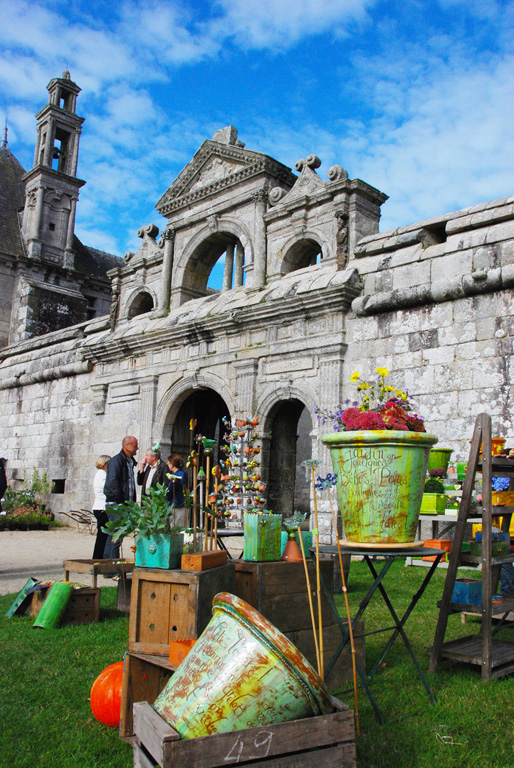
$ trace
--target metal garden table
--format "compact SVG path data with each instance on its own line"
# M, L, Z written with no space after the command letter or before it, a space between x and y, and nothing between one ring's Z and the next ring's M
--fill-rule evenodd
M381 667L396 639L400 635L411 657L412 661L429 697L431 703L435 703L435 698L417 659L405 630L405 625L426 588L441 559L445 553L441 550L419 546L415 547L367 549L341 545L341 554L363 557L374 580L360 603L358 611L352 619L352 628L354 628L365 612L374 595L378 590L393 620L393 625L361 633L363 637L379 633L391 633L388 641L378 659L368 673L364 672L356 657L356 667L361 682L373 707L377 721L383 725L384 718L375 700L369 684L376 673ZM421 585L413 595L407 608L401 617L397 613L386 590L385 578L395 559L409 557L424 557L434 556L434 560L425 575ZM348 630L342 622L332 596L321 577L322 587L331 606L335 618L339 626L342 636L341 642L324 670L326 677L343 651L349 644L350 638ZM337 555L337 545L319 546L319 553ZM316 553L314 547L310 549L314 558ZM381 569L378 571L376 566L381 561Z

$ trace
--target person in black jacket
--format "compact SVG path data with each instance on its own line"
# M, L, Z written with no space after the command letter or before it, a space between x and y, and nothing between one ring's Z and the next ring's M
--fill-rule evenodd
M134 475L134 468L137 464L134 457L138 449L138 440L133 436L125 436L122 442L122 450L108 461L104 491L106 499L106 510L109 520L117 519L117 515L108 509L126 501L136 501L136 485ZM120 542L113 543L110 535L105 543L104 558L109 559L119 558Z
M0 513L2 509L1 501L4 495L7 488L7 482L4 463L4 457L0 456Z

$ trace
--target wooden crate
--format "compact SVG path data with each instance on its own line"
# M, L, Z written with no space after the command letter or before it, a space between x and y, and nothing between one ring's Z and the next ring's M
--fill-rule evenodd
M116 609L122 612L129 613L130 611L131 594L132 584L132 574L128 574L117 582L117 588Z
M176 668L169 664L167 659L161 656L147 656L130 652L125 653L123 675L120 722L119 734L122 739L129 740L133 737L133 706L135 702L146 701L151 705L163 689Z
M100 588L82 587L84 588L73 589L68 603L60 621L60 625L75 624L84 624L95 623L99 621L100 609ZM33 593L29 612L31 616L36 618L47 596L49 589L44 590L38 590Z
M334 714L327 715L213 735L200 738L184 739L145 701L134 705L134 768L191 768L196 765L205 768L220 768L231 764L250 765L254 768L356 768L353 711L334 698Z
M212 615L212 601L215 595L223 591L234 592L234 567L232 563L228 563L205 571L194 572L143 568L133 570L129 631L129 651L145 654L168 657L170 640L197 638L207 625Z
M338 691L353 684L353 676L351 651L348 645L340 655L325 680L327 687L333 691ZM315 669L317 669L316 655L313 631L309 628L285 634L288 637ZM324 662L325 669L342 641L340 626L336 623L323 628ZM354 628L354 638L357 658L363 670L365 670L365 644L363 635L364 623L361 619ZM342 619L345 628L348 623L346 619Z
M303 563L281 561L256 563L239 560L235 562L235 594L254 607L282 632L287 633L310 628L311 624L307 587ZM329 592L333 592L333 560L321 560L319 565ZM322 618L323 626L333 624L335 620L328 601L322 591ZM308 565L311 590L313 593L314 607L317 603L314 594L316 587L315 567L311 560Z

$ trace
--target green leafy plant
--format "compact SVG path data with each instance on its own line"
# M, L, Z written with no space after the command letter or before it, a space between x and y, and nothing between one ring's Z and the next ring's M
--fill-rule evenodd
M425 482L424 491L426 493L437 493L444 494L444 486L442 482L432 477Z
M162 484L158 484L156 488L149 488L149 496L143 497L141 504L134 502L126 502L110 509L108 513L115 513L118 517L106 523L103 530L111 535L114 542L119 540L128 535L138 533L145 536L155 534L172 533L185 530L181 527L177 526L170 528L170 519L172 511L166 498L166 487Z
M35 467L29 477L24 473L24 490L34 498L39 503L41 495L48 493L52 490L52 484L48 481L46 472L40 474Z

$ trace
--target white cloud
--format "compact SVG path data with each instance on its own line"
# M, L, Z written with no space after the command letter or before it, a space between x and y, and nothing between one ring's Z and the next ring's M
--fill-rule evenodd
M353 21L363 19L368 8L375 4L375 0L259 0L218 0L217 5L224 10L223 18L217 22L218 29L223 28L227 34L232 36L236 44L242 47L282 49L296 43L299 39L324 32L333 32Z

